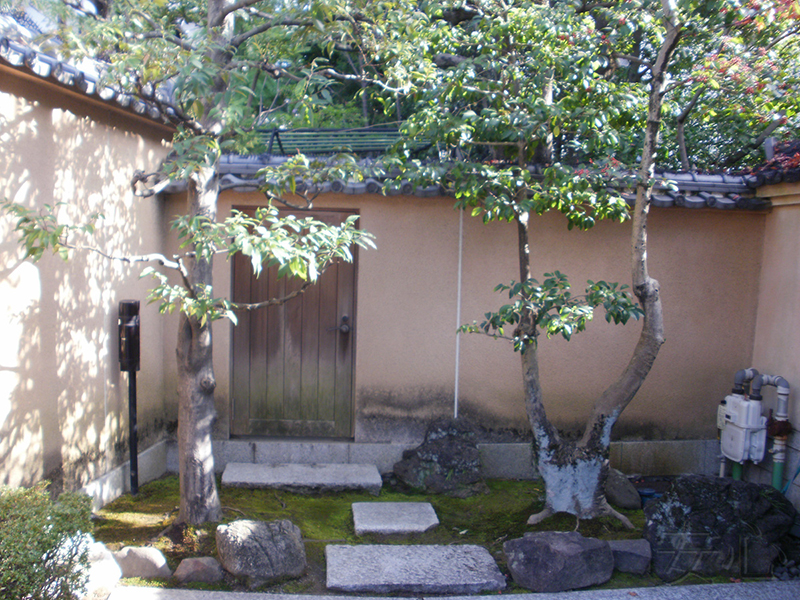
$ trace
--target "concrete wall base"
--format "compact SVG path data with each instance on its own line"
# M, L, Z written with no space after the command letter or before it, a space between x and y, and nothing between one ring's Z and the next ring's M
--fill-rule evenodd
M281 463L374 463L381 473L392 472L395 463L401 460L403 451L418 444L373 443L267 440L215 440L214 445L215 469L221 473L228 462ZM719 444L717 440L683 440L679 441L634 441L612 442L610 454L611 465L629 474L664 476L692 473L715 474L719 467ZM484 476L488 478L531 479L538 477L532 459L532 449L529 443L478 444L481 457ZM178 472L177 445L173 442L168 442L167 472Z
M215 469L220 474L229 462L244 463L293 463L302 464L325 463L375 464L382 474L392 472L395 463L401 460L403 451L416 445L385 443L359 443L343 441L214 440ZM611 443L610 464L628 474L638 474L648 476L668 476L686 473L717 474L719 469L719 445L717 440L683 440L679 441L628 441ZM531 444L526 443L479 444L484 477L506 479L534 479L538 477L532 458ZM139 484L159 478L166 473L178 473L178 455L176 441L164 441L139 454ZM119 496L130 491L129 465L126 463L85 486L82 490L93 498L93 508L97 510Z
M80 490L92 497L93 510L98 510L108 503L126 493L130 492L130 463L125 463L86 485ZM161 477L167 472L168 443L164 440L138 454L138 480L140 485Z

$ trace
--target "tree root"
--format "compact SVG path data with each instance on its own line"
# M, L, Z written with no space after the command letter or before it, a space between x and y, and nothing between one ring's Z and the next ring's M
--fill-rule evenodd
M600 514L604 516L608 516L613 517L619 520L626 528L631 530L635 529L634 525L631 522L626 516L613 509L606 500L600 510Z
M620 513L610 506L606 500L599 510L596 516L607 516L615 518L621 522L627 529L636 529L631 522L626 516ZM556 514L550 507L545 507L543 510L530 516L527 521L527 525L535 525ZM577 522L575 531L578 530L580 523L580 517L576 516Z
M543 521L554 514L555 514L551 508L545 507L541 512L531 515L527 521L527 525L535 525Z

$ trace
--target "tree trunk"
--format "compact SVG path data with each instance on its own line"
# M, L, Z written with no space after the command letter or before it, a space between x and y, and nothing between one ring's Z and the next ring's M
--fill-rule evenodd
M647 264L647 219L651 199L655 152L657 147L667 68L680 36L681 26L675 23L669 0L664 0L666 35L653 69L648 116L633 218L631 245L633 291L639 301L644 313L642 330L631 359L622 374L598 399L581 440L576 443L563 441L547 418L542 404L538 373L538 360L533 347L522 354L527 410L533 430L538 468L546 487L545 507L541 512L530 517L527 523L534 524L557 512L567 512L582 518L593 518L605 515L615 516L631 529L630 521L610 507L605 497L604 486L608 470L608 457L612 428L621 413L633 398L651 369L663 341L663 318L658 282L649 276ZM527 220L520 220L520 251L521 277L525 272L530 278L530 260L527 233Z
M221 520L221 507L216 485L212 444L212 432L216 414L214 399L215 380L212 357L212 333L210 321L203 324L181 312L177 346L179 413L178 418L178 439L181 501L178 521L194 524ZM191 217L201 216L215 221L218 192L218 181L215 168L206 167L191 176L189 190L189 213ZM195 290L200 286L212 286L212 262L197 258L191 261L189 268L189 281Z

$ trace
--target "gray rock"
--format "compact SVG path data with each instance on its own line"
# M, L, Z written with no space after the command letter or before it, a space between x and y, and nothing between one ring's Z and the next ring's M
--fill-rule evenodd
M427 430L423 443L416 448L404 452L402 460L395 464L394 473L398 480L410 487L432 493L452 495L458 497L465 497L483 492L486 488L481 476L481 464L480 455L477 445L478 429L463 419L451 419L445 418L436 420Z
M651 547L649 542L644 539L638 539L636 540L613 540L608 542L614 558L614 567L617 571L639 575L643 575L649 571L652 557Z
M215 583L222 580L224 576L222 567L218 561L212 557L202 557L198 558L188 558L181 561L174 573L175 579L181 584L193 582L210 583Z
M610 468L608 474L605 484L604 489L607 500L616 507L629 510L639 510L642 506L641 498L636 488L622 472L616 469Z
M523 538L518 538L505 542L503 548L506 555L507 563L516 584L536 592L556 592L582 588L603 583L611 578L614 567L614 558L607 542L591 538L586 538L576 532L537 532L525 534Z
M94 542L89 546L88 555L89 566L87 574L87 580L84 598L90 598L107 597L122 577L122 572L112 552L101 542Z
M288 520L268 522L249 520L239 520L226 525L219 525L216 531L216 542L220 561L224 569L234 575L245 579L251 589L269 583L302 576L306 570L307 565L305 552L300 529Z
M665 581L674 581L691 571L708 577L719 574L742 575L766 575L779 552L778 542L792 528L796 513L795 509L785 497L770 486L704 475L687 475L676 480L670 490L657 500L648 502L644 509L646 518L645 535L652 547L654 572Z
M327 587L333 590L358 593L472 594L488 591L500 591L506 587L506 582L495 561L485 548L474 545L363 545L354 546L342 545L328 545L326 549Z
M166 558L160 551L152 547L126 547L118 552L114 553L114 557L121 570L123 578L137 577L145 579L168 579L173 575L167 564Z

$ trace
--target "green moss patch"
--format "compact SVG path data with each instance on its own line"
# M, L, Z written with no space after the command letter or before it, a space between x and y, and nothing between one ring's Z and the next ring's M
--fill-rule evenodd
M328 543L347 544L369 543L412 544L477 544L487 548L507 575L502 546L504 541L522 536L527 531L576 530L585 536L606 539L640 538L644 520L642 511L624 512L638 529L630 532L614 519L578 520L573 515L559 514L535 526L525 525L528 517L542 509L544 491L540 481L487 481L488 493L464 499L394 490L385 486L379 497L357 492L310 496L272 490L255 490L239 488L220 488L224 523L239 519L275 520L288 518L303 531L309 565L308 573L302 578L264 589L274 593L326 594L324 548ZM183 558L193 556L216 556L214 536L217 524L198 526L173 526L179 503L178 477L170 476L141 486L138 496L123 496L101 510L95 526L95 537L115 549L128 545L152 544L165 554L173 570ZM351 505L355 502L403 502L431 502L440 520L440 526L424 534L387 536L355 534ZM617 574L603 587L627 587L655 585L661 582L653 578ZM234 581L207 589L238 589ZM524 591L512 584L507 592Z

